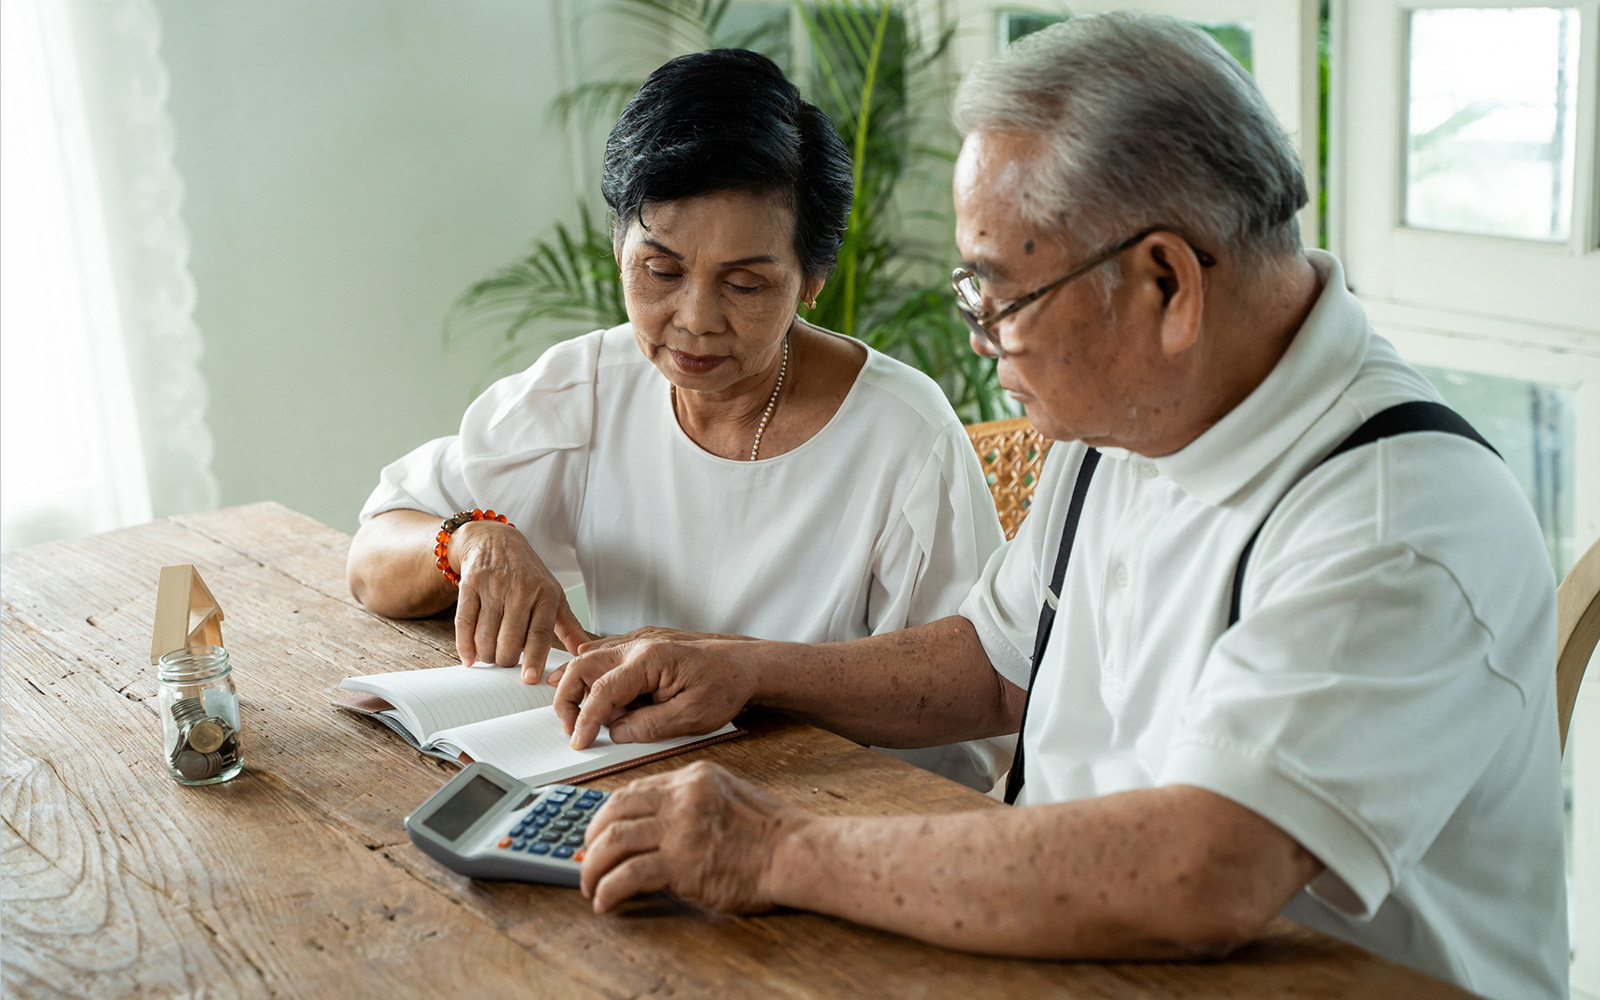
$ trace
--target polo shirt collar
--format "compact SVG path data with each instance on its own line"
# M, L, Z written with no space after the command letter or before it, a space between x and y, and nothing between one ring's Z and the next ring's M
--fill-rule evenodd
M1365 315L1354 295L1347 290L1341 264L1329 253L1311 249L1305 254L1323 282L1322 292L1282 358L1258 387L1217 423L1181 450L1152 460L1157 469L1186 492L1209 505L1225 504L1293 445L1327 411L1353 381L1365 357L1368 337Z

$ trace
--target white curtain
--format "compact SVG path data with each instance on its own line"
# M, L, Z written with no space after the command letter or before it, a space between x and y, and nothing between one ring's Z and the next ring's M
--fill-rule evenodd
M147 0L4 0L0 15L0 298L0 549L106 530L164 514L216 506L217 487L210 471L211 442L204 421L205 391L197 369L201 340L192 320L194 289L187 268L188 238L180 217L181 189L172 161L172 127L165 109L166 79L158 54L159 20Z

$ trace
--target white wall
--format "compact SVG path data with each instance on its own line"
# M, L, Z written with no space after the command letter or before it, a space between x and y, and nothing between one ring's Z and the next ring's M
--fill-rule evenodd
M441 323L451 302L472 281L516 257L555 220L574 218L574 189L565 137L544 115L548 100L564 85L560 0L364 0L215 3L208 0L156 0L163 24L162 54L172 81L168 104L177 132L176 164L187 188L182 213L190 231L211 429L223 505L274 499L347 531L382 465L430 437L452 432L466 403L492 376L490 359L500 347L487 336L445 350Z

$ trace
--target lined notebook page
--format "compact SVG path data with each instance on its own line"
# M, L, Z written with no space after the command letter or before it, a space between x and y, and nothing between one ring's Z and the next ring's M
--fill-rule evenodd
M592 746L580 751L571 748L561 722L551 706L506 716L482 721L436 734L435 743L443 749L466 752L473 760L487 762L531 784L542 784L559 781L619 762L646 756L660 751L700 740L704 736L690 736L648 743L618 745L611 742L604 728ZM731 723L718 732L733 730Z
M467 667L458 664L444 667L359 676L344 679L338 687L375 694L392 704L420 742L427 743L441 730L553 704L556 688L546 683L527 685L521 684L519 668ZM554 649L547 659L547 672L572 660L571 655Z

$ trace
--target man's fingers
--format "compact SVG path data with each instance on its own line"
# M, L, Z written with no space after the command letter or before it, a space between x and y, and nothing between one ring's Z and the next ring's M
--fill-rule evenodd
M589 685L573 725L570 744L574 749L584 749L591 745L602 727L611 723L617 712L641 695L654 692L655 685L637 660L629 660L595 678ZM576 659L569 667L569 674L578 663Z
M672 775L668 773L636 780L610 796L596 813L586 830L586 844L596 844L601 836L613 824L655 814L664 802L667 794L665 783Z
M558 716L562 720L565 732L571 736L578 717L580 708L589 690L590 681L603 675L615 667L621 660L621 654L613 648L592 653L580 655L562 668L562 675L553 705Z
M475 588L463 586L458 596L455 620L456 643L462 664L470 666L476 659L476 647L474 638L479 610L479 600Z
M605 873L631 856L655 850L659 847L663 832L660 817L651 813L646 815L614 818L597 832L592 822L586 837L585 853L580 876L580 887L586 896L592 896L595 885Z
M600 876L592 891L594 912L602 914L611 912L628 899L641 894L667 889L671 883L671 872L666 859L658 850L632 856Z
M631 711L625 711L610 723L610 737L614 743L639 743L679 736L698 735L711 732L727 721L692 719L685 716L682 706L669 703L647 705Z

